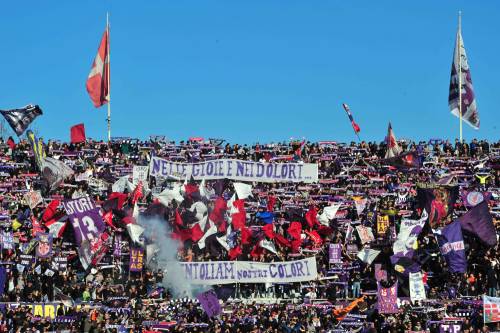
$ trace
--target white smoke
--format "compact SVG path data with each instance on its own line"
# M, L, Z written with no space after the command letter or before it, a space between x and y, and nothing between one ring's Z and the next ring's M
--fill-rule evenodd
M170 231L166 221L156 218L147 218L141 215L138 222L143 226L145 230L143 235L149 240L153 242L155 246L155 255L153 259L148 258L148 266L163 270L164 274L163 283L164 287L170 290L174 298L181 298L185 297L192 298L200 291L199 286L192 285L185 277L184 271L179 262L177 254L180 242L170 237Z

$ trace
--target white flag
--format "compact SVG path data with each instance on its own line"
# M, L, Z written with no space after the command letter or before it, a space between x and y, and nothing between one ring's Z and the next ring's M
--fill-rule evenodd
M232 230L232 226L230 224L227 228L226 233L224 236L220 237L216 237L217 241L228 251L230 250L230 247L228 243L227 242L227 237L230 235Z
M233 185L235 189L238 199L245 199L250 196L252 195L252 186L248 184L236 182L232 184Z
M410 271L409 276L410 298L412 302L415 301L422 300L426 299L425 289L424 286L422 272L412 273Z
M213 189L209 189L206 187L206 183L205 179L203 179L199 187L200 196L205 198L208 199L215 195L215 190Z
M168 206L172 200L174 200L179 203L183 202L184 198L181 193L181 187L179 184L175 184L177 185L174 185L173 189L166 189L156 196L156 197L160 202L166 206Z
M337 212L340 206L340 203L336 203L329 206L323 208L323 210L322 214L318 215L318 220L321 224L329 226L329 221L335 218Z
M369 265L372 263L375 258L379 255L381 251L368 248L364 247L361 251L358 252L357 257L361 260Z
M134 221L138 221L139 215L139 210L137 202L135 202L133 210L132 217L136 220Z
M357 214L359 217L364 210L365 210L367 202L367 200L366 198L362 198L360 199L356 199L354 200L356 208Z
M189 209L191 212L195 212L196 210L196 214L195 216L197 220L197 221L201 221L203 218L208 209L207 210L207 206L203 203L204 202L198 201L194 203L193 203Z
M140 237L143 233L145 229L141 226L137 224L133 224L131 223L126 225L126 227L132 241L136 243L141 243L140 241Z
M58 238L62 236L62 231L65 229L63 229L66 224L66 222L54 221L50 222L48 222L45 224L48 229L49 233L54 237L52 238Z
M129 177L128 175L120 178L112 185L112 191L122 193L127 189L128 192L131 193L135 187L132 182L129 181Z
M73 175L74 173L72 169L64 163L60 161L50 157L44 157L42 165L42 177L47 181L49 185L51 190L53 190L59 186L65 179Z
M203 236L198 242L198 246L200 249L204 249L205 248L205 244L206 238L207 238L212 235L217 233L217 227L213 222L209 220L210 226L210 227Z
M275 254L277 254L277 251L273 242L272 241L264 240L265 239L261 240L259 244L261 247L266 249Z

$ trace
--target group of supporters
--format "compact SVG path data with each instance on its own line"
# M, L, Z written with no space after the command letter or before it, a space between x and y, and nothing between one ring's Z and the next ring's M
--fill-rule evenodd
M492 332L500 329L498 279L500 272L497 223L500 216L500 144L474 140L468 144L434 139L427 142L352 143L291 141L284 143L232 145L217 139L170 142L159 136L146 141L121 138L108 142L67 143L30 138L16 142L11 139L0 144L0 332L361 332ZM225 177L214 170L210 178L185 173L190 168L207 162L238 161L242 177ZM303 181L283 178L270 167L260 180L244 166L260 165L264 167L288 164L282 171L317 170L317 174ZM240 276L234 267L245 267ZM227 271L218 273L214 267L222 267Z

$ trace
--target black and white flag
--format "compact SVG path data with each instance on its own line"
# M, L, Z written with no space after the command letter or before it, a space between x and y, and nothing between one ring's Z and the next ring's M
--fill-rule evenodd
M31 105L31 104L19 109L5 110L0 110L0 112L5 118L9 124L18 136L21 136L34 119L38 116L43 114L41 108L37 105Z

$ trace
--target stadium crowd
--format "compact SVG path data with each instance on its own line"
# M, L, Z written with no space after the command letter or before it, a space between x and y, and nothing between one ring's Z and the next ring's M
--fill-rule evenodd
M294 141L283 143L244 145L232 145L216 139L206 140L192 139L175 143L157 135L145 141L116 137L111 143L99 142L66 143L49 140L42 146L28 140L0 142L0 231L1 243L0 282L0 332L367 332L492 332L500 329L499 323L484 323L482 295L498 297L499 257L498 242L487 244L477 235L464 231L466 266L464 272L457 272L441 251L435 231L469 211L473 205L467 200L485 201L497 234L500 211L500 144L474 140L467 144L434 139L424 142L400 141L398 155L387 157L387 143L365 142L344 144L331 141L315 142ZM139 225L145 217L160 220L169 230L168 237L177 241L176 258L181 262L234 261L283 262L315 257L318 274L315 280L289 283L241 283L210 286L222 305L221 314L209 317L196 298L196 289L177 292L172 284L170 265L162 263L150 246L159 235L136 236L131 225ZM205 181L175 177L159 178L146 175L135 177L134 166L149 166L152 155L177 162L197 163L221 158L278 163L312 163L318 165L319 182L310 183L276 182L248 182L252 193L243 199L234 196L236 182L225 179ZM419 200L421 184L437 184L448 187L458 186L458 195L452 203L451 213L442 225L425 224L412 247L412 255L394 259L393 247L405 219L419 220L425 208ZM106 236L90 246L91 262L82 262L84 243L79 242L63 202L87 196L95 203L104 222ZM378 301L380 288L389 288L398 284L396 309L382 314ZM36 161L52 157L66 165L72 170L61 179L44 171ZM425 297L414 301L410 296L409 273L422 272ZM339 244L340 254L332 264L331 244ZM131 261L131 251L141 249L139 263Z

